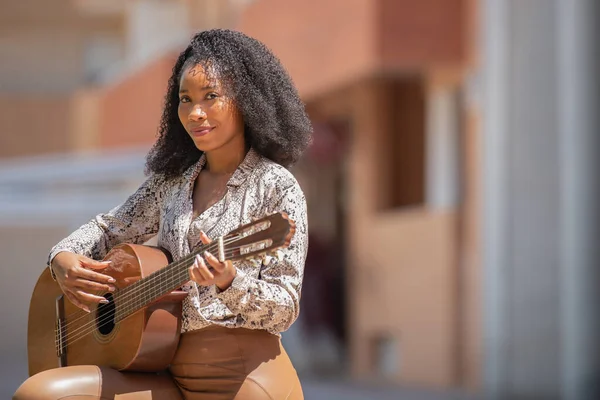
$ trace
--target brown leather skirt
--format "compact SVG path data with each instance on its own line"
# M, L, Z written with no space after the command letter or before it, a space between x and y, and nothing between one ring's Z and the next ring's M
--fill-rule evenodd
M105 367L89 366L74 366L45 371L35 375L24 382L12 398L22 400L92 399L113 400L175 400L179 399L194 400L198 399L213 400L280 400L303 400L303 394L296 372L280 342L279 338L264 331L215 327L204 329L183 334L177 351L169 370L161 373L142 373L120 372Z

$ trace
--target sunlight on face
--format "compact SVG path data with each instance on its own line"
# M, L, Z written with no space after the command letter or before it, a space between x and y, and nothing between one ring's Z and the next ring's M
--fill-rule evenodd
M220 148L235 140L243 140L244 132L243 119L232 98L228 96L220 80L215 72L210 70L206 71L201 65L197 64L184 69L179 84L179 98L178 115L180 121L198 149L207 152Z

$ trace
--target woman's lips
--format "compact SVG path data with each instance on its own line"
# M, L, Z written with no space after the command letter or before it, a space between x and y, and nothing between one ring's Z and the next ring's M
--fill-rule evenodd
M204 136L214 129L214 127L195 127L190 130L190 131L192 135L196 137L200 137Z

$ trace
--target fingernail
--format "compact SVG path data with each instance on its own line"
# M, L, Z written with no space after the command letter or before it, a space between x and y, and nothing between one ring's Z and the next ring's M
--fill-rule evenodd
M108 282L113 283L117 282L116 281L115 279L111 277L112 278L109 278Z
M204 253L206 257L213 257L212 254L207 251L204 252Z
M110 264L113 262L110 260L106 260L108 261L103 261L100 263L106 264Z
M91 312L89 308L84 308L82 309L88 313L90 313Z
M99 302L103 304L107 304L110 302L106 299L104 299Z
M110 288L109 286L109 291L113 292L117 289L116 288L111 286Z

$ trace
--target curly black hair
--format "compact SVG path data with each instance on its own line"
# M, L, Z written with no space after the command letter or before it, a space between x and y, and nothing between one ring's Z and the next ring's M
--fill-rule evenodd
M198 160L203 151L197 149L178 118L179 93L179 83L182 71L189 65L198 64L219 79L243 116L246 143L262 155L287 168L298 160L311 141L312 127L304 106L290 77L275 55L262 43L240 32L222 29L214 29L197 33L186 48L179 56L174 66L168 84L164 108L158 131L158 139L146 157L146 173L161 174L167 179L177 177Z

